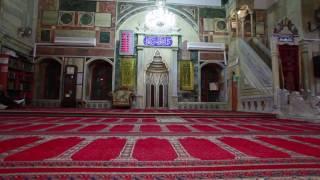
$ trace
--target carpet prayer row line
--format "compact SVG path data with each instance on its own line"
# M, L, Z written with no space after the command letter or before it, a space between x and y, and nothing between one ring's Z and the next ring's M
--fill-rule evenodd
M287 119L259 118L183 118L179 117L159 118L99 118L93 117L89 118L73 117L24 117L24 119L20 117L0 117L0 132L8 132L12 131L16 133L21 132L43 131L46 132L138 132L173 133L206 132L240 132L244 133L249 132L291 132L320 132L320 124L314 123L308 123L301 121ZM214 125L210 123L215 122Z
M19 122L23 121L36 122L62 122L66 123L71 122L97 123L166 123L166 121L162 121L161 117L157 118L110 118L88 117L0 117L0 122ZM254 123L259 123L263 122L264 123L302 123L301 121L285 119L280 119L282 120L271 118L182 118L177 122L190 123L249 123L247 122ZM307 121L303 123L308 123Z
M129 155L135 159L141 161L173 161L178 159L178 156L183 157L187 156L189 160L196 158L202 160L220 160L235 159L238 154L244 154L245 156L259 158L290 158L296 155L289 152L297 153L299 157L303 155L320 158L320 139L312 137L294 136L287 139L274 137L262 136L258 136L250 139L233 137L209 138L210 139L189 137L174 139L167 139L150 137L138 138L134 140L130 139L113 137L109 138L87 139L79 137L55 138L48 140L38 136L32 136L28 137L12 138L0 141L0 151L4 161L40 161L54 158L64 153L71 157L61 159L66 159L70 158L77 161L107 161L119 158L124 150L131 146ZM14 151L17 149L24 149L21 151ZM73 150L71 154L66 151ZM205 148L198 148L196 147L207 147ZM7 156L2 154L10 154Z
M266 124L252 125L248 124L238 125L223 124L217 125L195 124L186 125L178 124L159 125L137 124L124 124L120 125L116 124L96 124L92 125L88 124L68 124L60 123L62 124L48 123L42 124L20 123L12 123L8 124L0 124L0 132L12 132L16 133L21 132L35 132L33 131L44 132L139 132L146 133L150 132L159 133L176 133L207 132L211 132L215 133L220 132L238 132L242 133L257 132L266 132L264 133L273 132L312 132L316 133L320 132L320 128L316 126L306 125L274 125Z

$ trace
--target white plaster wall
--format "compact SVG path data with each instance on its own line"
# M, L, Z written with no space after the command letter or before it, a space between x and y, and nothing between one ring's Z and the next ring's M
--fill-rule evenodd
M254 9L267 9L275 3L279 1L280 0L255 0L254 3Z
M23 2L20 0L0 0L0 34L4 34L8 36L13 39L15 39L31 47L33 46L35 37L35 27L37 19L37 8L38 0L24 0ZM32 35L29 37L19 37L17 31L18 33L18 28L22 28L20 27L29 27L33 29Z
M268 33L270 38L272 38L272 35L274 27L282 20L287 17L293 22L298 29L299 35L302 36L303 34L302 22L301 5L301 0L281 0L276 3L269 9L268 10Z
M316 23L314 17L315 9L316 11L319 7L320 9L320 0L303 0L302 3L302 14L303 18L302 18L304 34L304 38L311 39L319 39L320 37L320 33L319 31L309 32L308 27L308 22L311 22L313 30L316 27Z
M193 29L191 25L184 20L184 19L179 16L176 15L176 26L182 30L178 33L181 35L182 35L182 42L186 40L194 42L198 42L200 41L199 38L198 33ZM116 40L119 40L119 30L133 30L134 32L138 32L138 30L136 28L140 26L145 24L145 17L148 11L143 11L145 12L138 13L134 15L128 19L119 27L117 32L116 33Z

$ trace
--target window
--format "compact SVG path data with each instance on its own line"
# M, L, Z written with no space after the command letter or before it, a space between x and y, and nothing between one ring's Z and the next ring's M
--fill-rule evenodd
M100 32L100 43L110 43L110 32Z
M51 38L51 34L50 30L42 30L41 33L41 41L44 42L50 42L51 40L50 36Z

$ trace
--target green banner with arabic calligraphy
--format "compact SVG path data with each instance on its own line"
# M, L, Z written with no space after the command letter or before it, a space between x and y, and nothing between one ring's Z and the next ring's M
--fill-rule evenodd
M121 79L121 86L124 87L131 89L132 89L135 87L136 69L136 62L135 58L121 58L120 61Z
M181 90L190 91L194 90L194 66L192 61L188 60L189 61L179 61L180 75L180 88Z

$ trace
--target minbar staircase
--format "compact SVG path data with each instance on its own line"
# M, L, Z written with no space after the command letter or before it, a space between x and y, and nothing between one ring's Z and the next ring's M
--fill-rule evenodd
M271 57L270 52L258 39L254 38L247 40L237 38L234 42L236 50L236 55L239 59L240 69L240 110L248 112L273 112L273 92L272 85L273 81L272 76Z

